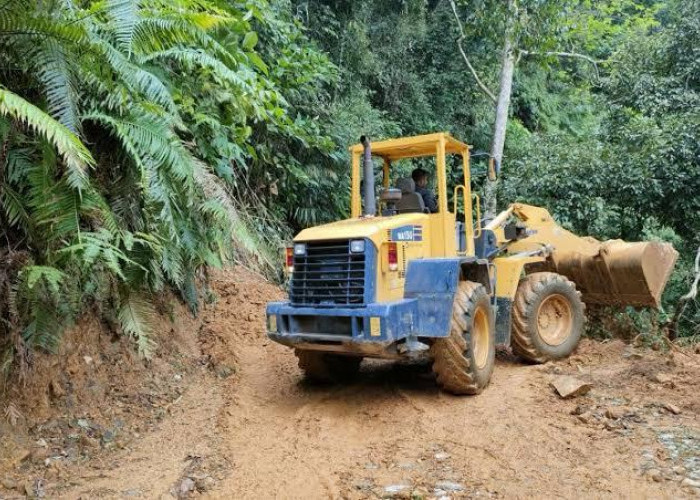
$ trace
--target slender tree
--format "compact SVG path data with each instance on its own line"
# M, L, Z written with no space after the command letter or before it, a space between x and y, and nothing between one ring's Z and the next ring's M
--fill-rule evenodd
M517 0L511 0L491 2L480 2L479 8L492 11L493 25L498 26L496 19L503 19L501 37L500 73L497 92L493 92L480 76L471 61L464 46L468 28L462 20L459 7L470 8L472 2L464 1L458 6L456 0L449 0L458 32L457 45L460 53L469 71L486 97L494 103L494 109L489 174L485 188L485 218L493 218L497 211L497 175L502 163L516 66L521 58L534 56L576 58L588 61L597 67L598 61L589 56L575 52L571 52L537 49L557 42L556 37L556 28L552 28L554 19L560 19L562 9L561 2Z

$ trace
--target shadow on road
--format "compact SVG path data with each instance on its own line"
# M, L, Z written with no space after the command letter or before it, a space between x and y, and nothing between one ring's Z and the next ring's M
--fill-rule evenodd
M300 374L300 379L297 386L303 394L321 396L325 398L332 394L343 397L347 397L348 393L361 394L365 397L400 396L400 392L407 391L414 395L421 394L427 396L449 395L441 391L435 380L431 361L395 361L371 359L365 359L358 374L353 380L342 383L321 383L308 381ZM505 367L514 368L520 367L524 369L528 366L520 361L513 355L499 351L494 374Z

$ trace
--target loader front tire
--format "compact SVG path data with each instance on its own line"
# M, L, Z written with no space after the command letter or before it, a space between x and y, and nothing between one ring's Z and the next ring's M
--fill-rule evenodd
M495 326L494 315L489 296L483 286L475 282L461 281L454 300L449 336L435 341L431 347L431 353L433 360L433 369L438 383L445 391L459 395L480 393L489 383L495 363Z
M512 327L511 346L516 354L528 361L538 363L564 358L571 354L578 344L581 336L585 319L585 306L574 284L565 277L556 273L546 272L539 272L528 275L519 282L512 311Z
M306 379L312 382L321 383L333 383L346 382L352 379L358 373L362 359L362 357L347 356L311 350L307 350L295 349L295 354L298 359L298 367L304 371Z

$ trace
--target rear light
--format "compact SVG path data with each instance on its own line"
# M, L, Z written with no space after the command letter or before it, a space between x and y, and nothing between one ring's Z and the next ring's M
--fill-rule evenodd
M294 267L294 248L292 247L287 247L285 250L285 254L286 258L285 259L286 267L288 272L292 272Z
M388 256L387 254L388 260L388 267L390 271L394 271L398 270L397 244L394 242L390 242L387 246Z

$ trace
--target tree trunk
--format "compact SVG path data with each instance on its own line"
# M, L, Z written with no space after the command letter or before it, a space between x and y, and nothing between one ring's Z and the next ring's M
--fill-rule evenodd
M504 44L498 97L497 99L491 153L495 168L499 168L502 162L511 97L514 71L515 67L515 26L517 15L517 8L514 0L509 0L508 5L509 16L504 37ZM485 218L490 219L495 218L497 211L497 179L488 178L485 188Z

